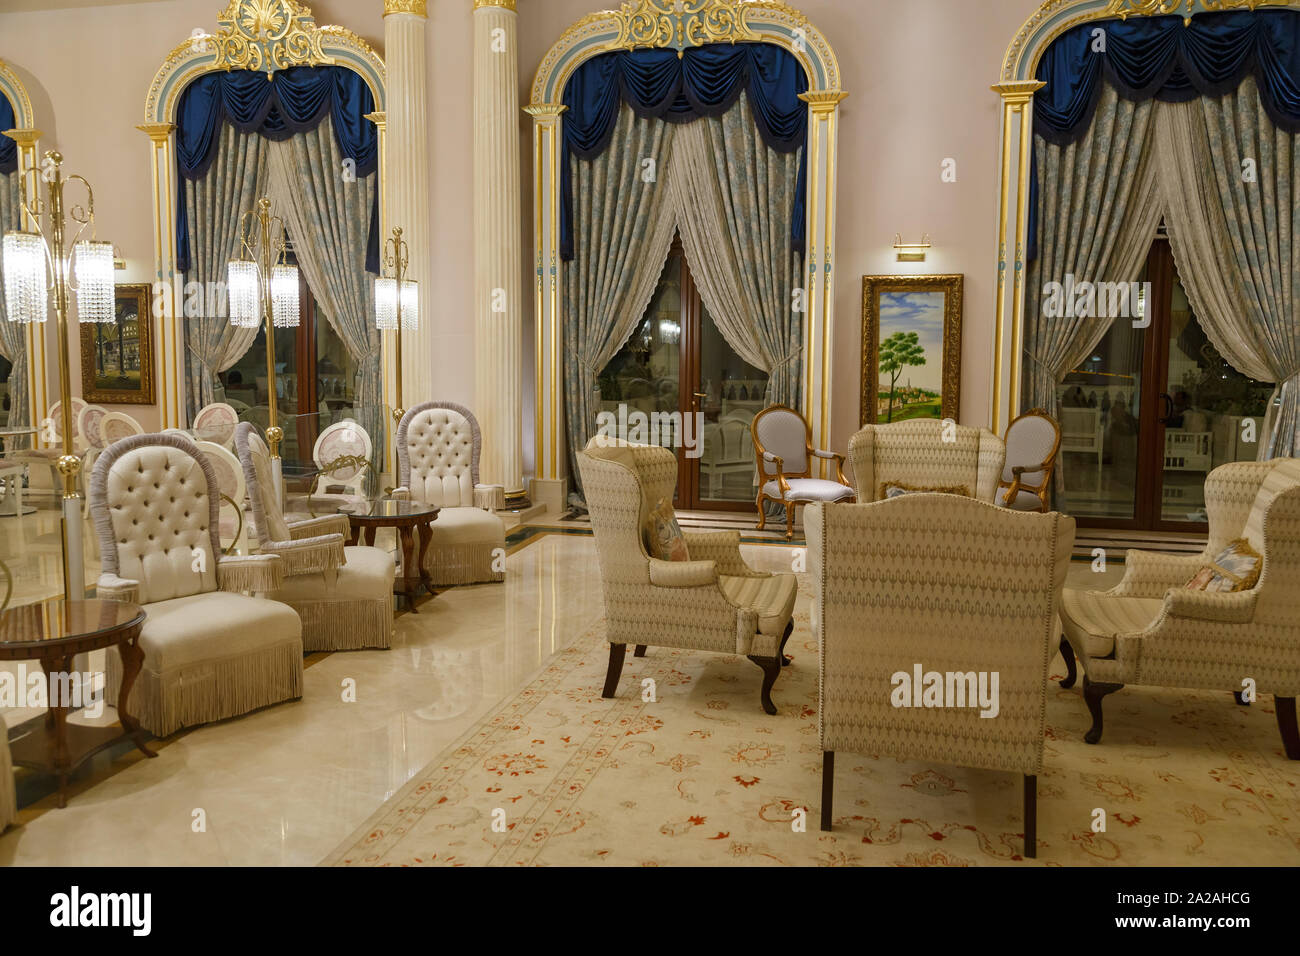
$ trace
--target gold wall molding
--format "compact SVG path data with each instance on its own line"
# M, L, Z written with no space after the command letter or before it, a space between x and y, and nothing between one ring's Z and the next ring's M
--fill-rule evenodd
M411 14L427 18L427 0L384 0L384 16L395 14Z
M474 0L473 7L475 10L486 7L497 7L512 11L516 11L516 0Z
M301 65L333 64L333 59L322 52L319 33L310 10L294 0L231 0L225 10L217 19L221 29L210 40L216 46L217 57L214 65L220 68L259 71L265 70L268 80L276 70Z
M34 127L34 114L30 98L23 83L7 62L0 58L0 94L4 94L14 108L16 128L20 130Z

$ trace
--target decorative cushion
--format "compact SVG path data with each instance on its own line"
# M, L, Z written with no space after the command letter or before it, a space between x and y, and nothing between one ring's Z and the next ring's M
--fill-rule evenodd
M1117 635L1144 631L1160 617L1164 598L1142 598L1111 595L1105 592L1065 588L1062 593L1061 612L1062 623L1067 635L1073 641L1082 641L1083 648L1090 657L1099 658L1109 657L1113 652Z
M341 602L384 600L392 591L396 566L389 554L379 548L362 546L344 548L346 564L338 568L333 586L327 585L323 574L317 573L286 576L282 588L271 596L276 600L291 603L315 601Z
M473 507L443 507L430 527L432 534L428 556L435 558L435 549L441 545L495 543L504 546L504 524L495 514Z
M1235 541L1221 551L1209 565L1202 567L1186 585L1187 589L1211 592L1234 592L1250 590L1257 584L1262 571L1262 556L1243 538Z
M789 501L835 502L854 496L854 489L849 486L823 479L801 478L786 479L790 490L785 497ZM763 487L763 493L769 497L778 499L782 498L778 482L774 480L766 483Z
M646 550L649 555L664 561L690 561L689 554L685 539L676 517L671 501L662 497L649 511L644 524L643 533Z
M719 576L719 586L728 600L739 607L759 613L759 633L778 638L782 636L791 618L797 593L797 580L793 574L780 573L767 577L739 577L724 575Z
M967 497L971 497L968 487L964 485L927 487L923 486L915 486L899 482L885 482L880 485L879 499L888 499L910 494L931 493L952 494Z

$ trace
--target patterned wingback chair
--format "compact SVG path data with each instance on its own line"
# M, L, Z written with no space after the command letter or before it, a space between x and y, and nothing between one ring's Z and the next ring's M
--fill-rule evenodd
M739 532L723 531L684 534L689 561L663 561L648 555L642 531L650 511L663 501L672 501L677 473L677 457L668 449L593 438L578 460L597 546L606 612L607 636L611 646L604 696L614 697L628 643L637 645L637 657L650 645L745 655L764 670L760 701L768 714L777 713L769 694L784 662L783 648L791 633L796 587L794 575L757 572L748 567L739 553Z
M1300 759L1295 697L1300 694L1300 458L1226 464L1209 473L1204 486L1210 528L1207 548L1199 555L1174 555L1128 550L1123 580L1108 592L1065 589L1062 605L1062 650L1068 669L1062 687L1071 687L1076 679L1075 655L1084 665L1084 697L1094 721L1084 740L1097 744L1103 732L1102 699L1127 684L1151 685L1242 692L1245 679L1253 681L1256 692L1275 694L1276 718L1288 759ZM1263 559L1257 583L1247 590L1211 592L1187 588L1188 583L1227 547L1242 539Z
M1047 672L1054 655L1053 630L1074 539L1075 521L1063 515L1015 512L957 495L914 495L859 505L818 505L807 509L808 567L813 583L813 618L820 651L819 732L823 757L821 829L831 830L835 750L1024 773L1025 856L1035 856L1036 775L1043 765ZM923 697L924 675L937 674L944 697L935 702Z
M274 555L223 557L218 536L219 491L213 469L191 440L183 436L147 434L116 441L98 457L91 481L91 510L99 543L103 570L96 589L99 597L141 603L148 614L138 643L144 654L143 667L132 689L131 706L140 723L157 736L165 736L183 727L227 718L302 695L302 627L297 614L284 604L239 592L265 593L279 588L284 564ZM109 699L114 699L121 680L121 662L115 649L108 654Z
M252 510L254 528L261 553L278 555L286 565L283 584L272 596L293 608L302 620L304 650L313 651L390 648L393 625L393 586L396 567L388 554L377 547L345 547L350 531L347 515L335 514L287 523L275 493L270 451L253 424L245 422L237 426L234 440Z
M493 491L478 484L482 440L477 420L467 408L451 402L427 401L408 409L399 423L396 437L399 487L392 496L405 497L441 508L431 525L432 539L425 555L425 567L436 586L502 581L505 577L499 558L504 555L504 523L489 509Z
M885 488L890 485L908 490L942 490L994 503L1005 460L1005 447L1001 439L987 429L956 425L946 442L943 422L932 419L920 419L890 424L865 426L850 440L848 457L852 479L859 504L887 497Z

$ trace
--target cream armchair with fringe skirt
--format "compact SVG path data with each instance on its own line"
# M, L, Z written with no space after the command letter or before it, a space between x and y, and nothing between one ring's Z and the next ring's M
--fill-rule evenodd
M805 511L809 570L813 583L813 623L819 646L819 734L823 758L821 830L833 829L834 753L841 751L1024 774L1025 857L1036 855L1036 778L1043 765L1048 667L1054 655L1056 618L1074 539L1075 521L1062 515L1015 512L966 497L947 494L915 494L861 505L813 505Z
M253 424L245 422L236 427L235 443L252 509L252 519L260 553L278 555L284 563L284 583L272 596L293 608L302 619L304 649L310 652L391 647L394 617L393 592L395 565L389 554L377 547L345 547L350 525L346 515L330 515L287 523L274 492L270 451Z
M636 646L636 656L643 656L648 645L743 655L763 669L760 702L767 714L777 713L770 692L786 660L783 651L793 629L792 617L797 585L793 574L771 574L750 569L741 556L737 531L686 533L680 560L660 560L647 552L645 530L654 511L676 526L671 510L678 465L675 454L667 448L627 444L597 437L577 457L596 541L604 596L610 656L603 697L615 696L628 643Z
M160 738L187 727L241 715L262 707L301 697L303 681L301 621L286 604L243 593L265 594L280 588L284 562L275 555L223 557L218 534L219 487L211 465L187 436L145 434L118 440L98 456L90 483L91 511L99 544L103 571L96 587L99 598L142 604L147 614L138 643L145 657L128 702L140 725ZM115 647L107 651L107 699L117 699L123 665Z

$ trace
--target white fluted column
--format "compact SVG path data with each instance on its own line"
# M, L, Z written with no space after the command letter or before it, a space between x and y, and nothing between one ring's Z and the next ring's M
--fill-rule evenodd
M419 283L421 326L415 331L385 333L385 401L395 410L438 397L432 377L434 364L432 290L432 253L430 228L428 114L426 87L426 0L384 0L385 55L387 75L386 149L384 176L384 239L399 226L409 247L408 277ZM395 345L391 340L402 334L403 395L396 396Z
M521 280L522 256L518 92L515 0L474 0L473 48L475 320L475 407L483 435L480 482L504 486L507 498L516 501L525 498L522 471L522 333Z

